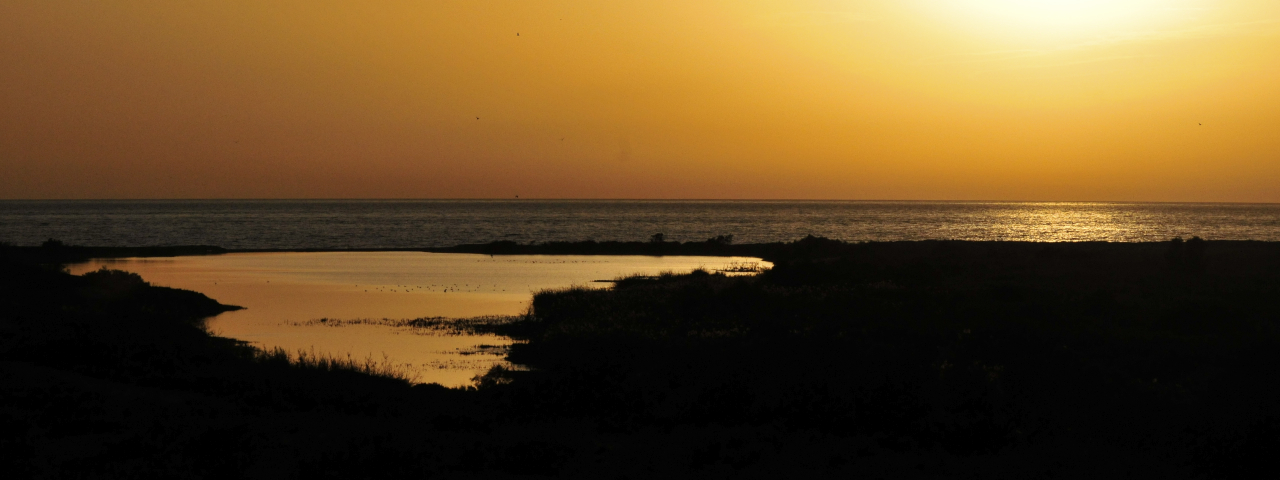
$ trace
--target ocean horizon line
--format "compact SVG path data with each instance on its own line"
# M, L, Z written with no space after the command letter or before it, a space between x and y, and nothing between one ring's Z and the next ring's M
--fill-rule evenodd
M0 203L73 202L78 203L101 202L310 202L492 202L499 203L538 202L588 202L611 203L874 203L885 204L901 203L992 204L1100 204L1123 205L1133 204L1144 205L1280 205L1280 202L1142 200L999 200L895 199L728 199L702 198L666 199L620 198L446 198L334 198L118 198L100 199L86 198L0 199Z

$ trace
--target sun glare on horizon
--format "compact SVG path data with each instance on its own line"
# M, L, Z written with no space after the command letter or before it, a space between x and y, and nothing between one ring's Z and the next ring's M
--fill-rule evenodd
M1114 34L1126 31L1157 29L1172 26L1183 20L1192 18L1205 8L1200 0L952 0L943 1L923 0L917 2L918 6L938 13L986 35L1001 35L1014 34L1024 38L1043 37L1068 38L1101 34Z
M762 0L747 2L658 0L515 2L228 2L214 0L76 3L23 0L0 3L0 198L510 198L722 198L1280 201L1280 136L1280 3L1275 0Z

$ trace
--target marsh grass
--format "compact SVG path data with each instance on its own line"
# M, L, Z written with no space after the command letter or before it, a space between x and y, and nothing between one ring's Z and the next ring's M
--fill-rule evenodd
M855 244L809 237L773 250L774 268L747 277L706 272L617 279L612 289L567 288L537 292L525 343L514 345L508 360L530 366L532 372L493 371L486 386L514 391L528 404L630 426L656 424L785 425L839 435L866 436L876 448L900 451L935 449L955 458L1001 454L1033 455L1050 444L1062 455L1076 455L1100 445L1150 469L1161 455L1195 459L1199 468L1214 469L1234 461L1202 443L1202 438L1229 438L1242 444L1273 438L1280 409L1272 382L1280 366L1280 302L1280 245L1255 242L1174 242L1143 244L1044 244L1009 242L908 242ZM1162 451L1144 449L1162 441Z
M258 350L253 357L255 361L266 363L287 363L295 368L325 372L349 372L396 380L408 383L416 383L420 375L411 365L394 362L384 353L381 359L376 359L371 354L362 359L348 353L344 356L338 356L316 352L314 347L293 352L278 347L270 350Z
M0 446L18 466L0 465L13 478L163 477L168 478L373 478L565 476L608 479L627 471L675 478L1111 478L1254 478L1280 445L1280 242L1202 242L1037 244L1013 242L904 242L855 244L811 237L786 244L752 247L776 266L757 275L729 276L720 271L621 279L611 289L569 288L538 292L529 315L467 322L438 318L394 321L427 329L485 331L517 338L507 359L528 369L499 364L468 389L409 384L385 361L253 349L191 329L190 319L226 308L202 296L154 287L123 289L46 269L13 267L0 272L0 426L20 433L0 438ZM637 252L666 252L672 242L636 247Z
M284 322L285 325L303 327L324 327L375 326L405 329L415 334L424 335L496 335L506 327L530 320L527 315L510 316L506 315L494 315L462 318L448 317L423 317L411 319L371 318L342 319L338 318L321 318L302 321L294 321Z
M767 270L765 266L758 262L731 262L723 268L717 270L718 273L733 274L756 274L761 273Z

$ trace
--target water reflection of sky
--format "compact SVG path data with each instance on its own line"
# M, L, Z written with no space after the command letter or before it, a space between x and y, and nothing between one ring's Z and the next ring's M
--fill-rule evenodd
M249 341L262 348L303 349L341 357L387 359L416 371L419 381L455 386L469 384L472 377L502 362L502 348L512 341L498 336L452 336L379 325L376 320L523 314L534 291L578 285L603 287L609 284L596 282L633 274L654 275L665 271L686 272L700 267L713 270L758 259L727 257L559 256L497 256L408 252L329 252L321 253L253 253L165 258L103 259L70 267L75 274L106 267L136 272L152 284L199 291L223 303L244 306L245 310L225 313L209 320L209 328L218 335ZM309 321L322 318L375 320L369 324L348 324L336 328Z
M669 241L699 241L719 235L734 235L737 243L792 241L810 234L851 241L927 240L932 239L1050 241L1162 241L1177 236L1224 240L1280 240L1280 204L1045 202L819 201L518 201L0 201L0 239L20 245L36 245L50 237L72 244L105 246L214 245L226 248L413 248L508 240L527 242L599 240L645 240L654 233L663 232Z

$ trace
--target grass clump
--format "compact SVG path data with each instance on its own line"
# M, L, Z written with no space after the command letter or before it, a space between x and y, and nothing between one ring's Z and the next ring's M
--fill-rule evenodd
M254 360L265 363L287 364L300 369L323 372L356 373L376 377L391 379L409 384L416 383L418 374L406 365L392 362L385 353L381 359L375 359L371 354L360 360L349 353L344 356L336 356L315 352L314 348L308 349L300 349L293 353L278 347L270 350L260 350L254 353Z

